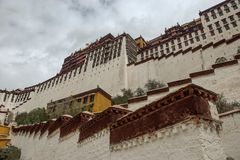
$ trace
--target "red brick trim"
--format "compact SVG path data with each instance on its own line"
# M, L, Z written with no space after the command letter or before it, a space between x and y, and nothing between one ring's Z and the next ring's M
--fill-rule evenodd
M236 59L240 59L240 54L238 54L233 57Z
M201 49L202 47L202 45L199 45L194 48L192 50L193 53Z
M80 128L79 142L80 142L85 139L92 136L93 135L98 132L109 126L118 119L124 115L130 112L130 111L123 108L119 106L116 107L112 106L114 107L110 107L102 112L98 114L92 119L83 124Z
M191 78L189 78L185 79L176 81L170 82L168 84L169 87L175 87L176 86L185 84L190 83L192 82Z
M239 39L240 39L240 34L235 34L237 35L233 35L232 38L227 40L226 43L227 44L229 44Z
M71 118L67 116L60 116L50 127L49 125L48 131L48 135L50 135L59 128L69 121Z
M134 62L130 63L128 63L127 66L135 65L134 64Z
M174 53L172 51L171 53L166 55L165 57L166 59L170 57L171 55L172 57Z
M161 55L158 59L159 60L160 60L166 57L166 54Z
M221 39L223 40L220 40L217 42L213 44L213 48L215 48L221 45L227 41L225 39Z
M213 67L214 69L217 68L228 66L236 64L238 64L238 60L233 60L231 61L225 62L212 65L212 69Z
M181 53L182 53L182 49L180 50L175 53L174 52L174 57Z
M169 90L169 88L167 87L163 87L165 88L160 88L148 91L147 94L147 96L152 96L150 95L158 94L166 92L170 91Z
M129 114L118 120L111 126L111 130L110 139L111 144L114 144L149 133L150 133L165 127L179 122L185 119L190 116L201 116L206 118L211 119L211 116L209 108L208 100L217 100L217 95L210 91L203 89L203 88L193 84L185 87L177 91L166 96L159 100L145 106Z
M220 118L225 117L231 115L233 115L235 113L240 113L240 109L236 109L234 110L233 110L219 114L219 116Z
M61 138L68 135L69 134L76 131L76 130L80 128L81 125L85 123L94 116L93 114L79 113L79 114L75 116L67 122L62 126L60 128L60 138Z
M213 42L211 42L207 44L202 47L202 50L204 50L212 46L213 46Z
M38 124L33 124L29 130L30 134L31 135L35 130L38 126Z
M206 70L192 73L190 75L191 78L202 76L207 75L214 73L214 69L208 69L210 70Z
M36 127L34 131L35 135L41 130L45 123L40 123L40 125L39 123L37 127Z
M190 47L182 51L182 54L186 54L188 52L192 50L192 47Z
M40 135L41 137L48 129L55 121L56 120L49 120L48 122L44 124L40 131L41 132Z
M149 98L146 96L142 96L138 97L135 97L128 99L128 104L135 103L147 100Z

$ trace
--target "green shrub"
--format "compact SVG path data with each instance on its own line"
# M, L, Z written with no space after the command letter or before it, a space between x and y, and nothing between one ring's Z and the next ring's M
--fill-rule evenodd
M137 96L141 96L145 95L145 91L141 88L137 88L134 92L134 95Z
M127 103L129 98L131 98L135 95L134 94L131 89L123 89L121 90L122 94L122 97L121 95L117 95L117 96L112 98L112 101L114 105L123 104Z
M155 80L147 80L149 81L145 84L144 88L145 87L148 91L151 90L164 87L167 86L165 84Z
M9 147L2 149L0 149L0 160L19 160L21 155L21 150L13 146L9 146Z
M224 96L222 95L224 94L221 94L218 96L218 100L216 102L216 106L219 113L227 112L228 111L238 108L240 108L240 102L235 101L233 102L228 102Z
M44 108L37 108L35 109L34 109L28 113L26 112L21 113L16 116L15 120L18 125L30 124L39 123L43 121L47 121L49 118L49 117Z
M121 90L123 95L123 96L128 98L132 98L134 94L131 89L123 89Z
M124 104L128 102L128 98L124 96L117 95L115 98L114 96L112 100L113 104L113 105Z

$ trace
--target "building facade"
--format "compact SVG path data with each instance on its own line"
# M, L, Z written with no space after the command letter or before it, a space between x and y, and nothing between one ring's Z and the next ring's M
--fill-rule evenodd
M76 52L65 58L60 72L53 77L45 81L30 87L20 90L9 91L5 90L0 90L0 105L4 105L11 111L17 113L25 111L29 111L37 107L47 107L47 104L74 95L93 89L99 86L112 96L116 96L117 94L121 94L121 89L128 88L134 90L139 87L143 88L145 83L151 79L158 80L168 85L172 82L190 78L189 76L193 73L214 69L215 63L225 63L229 61L233 61L237 63L239 58L238 54L240 41L240 0L226 0L221 3L214 6L199 13L199 17L190 22L181 25L179 24L165 30L165 33L151 40L147 41L142 37L134 39L126 33L116 36L109 34L88 45L87 47ZM224 93L229 100L233 101L240 97L235 95L229 94L239 88L229 85L239 83L237 77L239 72L237 67L233 74L224 71L219 74L222 78L213 81L211 78L202 80L198 83L204 86L207 82L211 81L211 84L217 83L217 87L212 89L218 93ZM231 75L232 79L226 79L227 75ZM220 86L224 82L225 88Z
M47 105L47 112L50 117L51 118L55 118L65 114L69 114L73 116L80 112L80 113L85 111L97 113L95 112L101 112L111 106L112 106L111 100L111 96L100 88L96 88L96 89L91 90L75 95L49 103Z

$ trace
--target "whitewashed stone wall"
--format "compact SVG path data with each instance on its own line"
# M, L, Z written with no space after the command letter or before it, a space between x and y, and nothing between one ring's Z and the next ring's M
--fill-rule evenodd
M174 160L184 160L188 159L195 160L214 160L216 159L221 160L225 159L225 155L221 147L221 141L215 129L211 128L209 124L202 123L198 125L193 121L190 120L183 123L180 123L170 127L157 131L156 133L144 135L144 136L112 146L113 150L111 154L111 159L114 160L130 159L133 160L147 160L145 159L154 160L167 160L165 159Z
M160 60L151 60L147 62L137 65L132 65L128 67L128 85L133 91L139 87L143 88L146 83L149 79L155 79L161 82L166 83L183 79L188 78L190 73L210 69L215 62L217 58L224 57L228 60L232 60L234 55L236 55L238 46L239 46L240 40L239 40L227 45L223 44L215 48L211 47L205 50L199 50L193 53L190 51L184 55L180 54L176 56L171 56L166 59L164 58Z
M233 158L236 160L240 159L240 146L239 148L240 142L240 111L239 109L237 110L231 111L227 113L224 113L220 115L221 119L223 122L223 130L221 134L221 138L223 142L223 144L224 150L227 155L228 156Z
M88 61L88 66L86 72L84 72L82 67L81 73L79 75L79 68L75 77L72 75L70 79L67 77L66 81L62 80L62 82L56 85L48 87L44 90L40 92L36 92L39 87L35 87L35 91L30 96L31 100L24 104L22 106L15 110L15 112L19 112L28 111L32 110L33 108L42 107L46 107L49 102L64 98L73 95L93 89L99 86L104 90L113 96L120 93L122 88L127 88L127 74L126 70L127 68L126 63L127 65L126 44L126 38L124 37L122 41L121 49L121 53L120 57L113 59L105 64L102 64L97 67L92 68L92 61ZM65 78L65 73L64 76Z
M67 160L65 159L74 160L80 159L91 160L120 160L124 159L139 160L157 160L155 159L164 160L168 159L171 160L183 160L187 159L196 160L225 160L226 156L223 151L221 141L218 135L218 132L214 122L210 122L202 120L198 123L192 119L190 119L185 121L163 129L157 131L153 133L141 136L137 138L114 145L110 145L110 138L109 129L105 129L86 139L77 145L77 143L79 136L79 132L74 133L66 138L59 140L59 130L54 133L51 137L47 137L45 133L40 139L38 135L34 137L27 135L17 135L13 137L13 144L21 148L22 150L22 160Z
M16 135L12 137L12 143L16 146L20 148L22 153L21 158L23 160L67 160L65 159L74 160L82 159L89 160L97 159L100 160L105 160L110 159L110 134L109 129L105 129L97 133L80 143L78 143L79 131L77 131L68 136L63 138L64 139L59 139L59 130L55 131L54 133L47 137L47 132L39 138L39 132L36 136L22 135Z
M215 92L219 94L223 94L226 99L231 102L234 101L239 101L240 97L240 60L237 64L214 69L214 73L206 75L196 77L192 78L192 83L203 87ZM148 96L147 100L135 103L130 103L128 106L129 109L134 111L135 110L142 107L147 104L161 98L170 93L175 91L180 88L185 86L186 84L184 85L180 85L172 87L169 87L169 92L164 92L159 94ZM189 78L189 75L188 77L185 78Z
M196 84L215 92L215 93L222 94L226 97L228 101L238 101L240 98L240 64L238 63L239 64L224 67L218 68L217 68L213 71L216 73L208 75L194 78L192 79L192 83Z

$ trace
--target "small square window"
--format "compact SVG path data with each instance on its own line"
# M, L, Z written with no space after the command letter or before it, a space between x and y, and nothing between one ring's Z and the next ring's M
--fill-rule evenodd
M224 19L222 19L223 24L227 24L227 21L225 17Z
M91 95L90 98L90 103L93 103L94 101L95 95Z
M230 29L228 24L227 24L224 26L226 30L229 30Z
M237 24L235 20L234 22L232 22L233 27L237 27Z
M180 49L182 48L182 44L180 42L178 45L179 50Z
M229 19L232 21L234 21L235 20L233 15L228 17L230 18Z
M190 41L191 44L195 43L194 42L193 38L191 38Z
M200 40L199 36L197 36L196 39L197 42L201 41Z
M222 28L219 28L217 29L219 33L222 33Z
M224 5L224 9L226 13L229 13L230 11L229 7L226 5Z
M169 48L166 48L166 52L169 53L170 52Z
M212 30L213 28L211 23L210 25L208 25L209 30Z
M85 98L84 96L83 103L84 104L86 104L88 99L88 96L86 96Z
M217 28L220 27L220 24L218 20L216 23L215 21L215 24Z
M211 36L214 36L215 34L214 30L210 31Z

